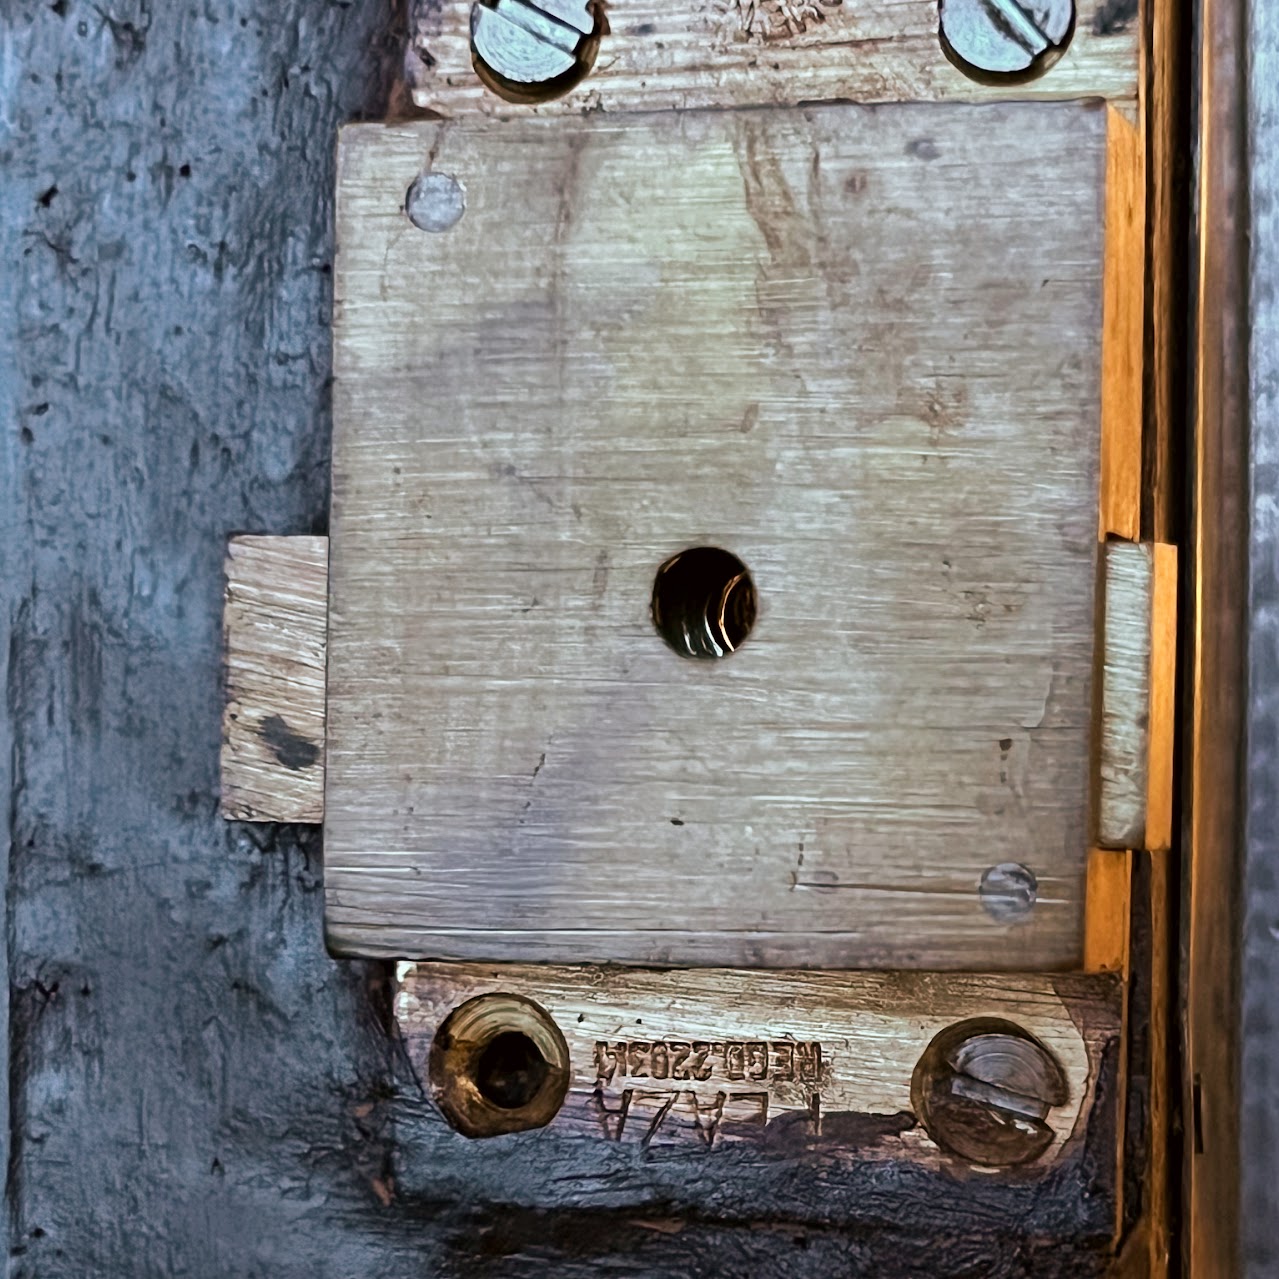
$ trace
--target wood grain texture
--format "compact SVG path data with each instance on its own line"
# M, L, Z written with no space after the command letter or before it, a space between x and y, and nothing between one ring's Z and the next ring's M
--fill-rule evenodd
M1112 542L1105 545L1105 594L1102 672L1102 717L1098 757L1097 816L1099 844L1104 847L1166 849L1171 839L1173 731L1176 636L1176 548L1164 545Z
M1251 570L1262 565L1263 545L1250 557L1253 509L1249 498L1274 491L1267 470L1252 472L1253 450L1271 431L1269 411L1254 417L1248 366L1269 351L1267 326L1254 336L1261 346L1250 349L1251 305L1271 292L1268 279L1254 294L1248 259L1258 252L1251 219L1250 180L1271 173L1273 146L1249 153L1249 113L1273 91L1274 77L1250 81L1254 66L1268 67L1267 49L1254 65L1249 19L1272 20L1234 0L1207 0L1195 13L1196 140L1192 255L1194 308L1190 342L1193 376L1190 452L1187 634L1193 647L1185 665L1186 765L1181 787L1188 888L1182 904L1183 1062L1181 1111L1186 1125L1183 1169L1185 1274L1241 1275L1246 1221L1240 1196L1245 1115L1241 1095L1244 1012L1240 989L1243 937L1241 907L1250 819L1240 767L1249 743L1250 631L1265 615L1250 612ZM1254 1274L1275 1272L1272 1231L1267 1257ZM1251 799L1273 790L1273 769ZM1258 213L1268 218L1271 200L1264 196ZM1259 1223L1247 1223L1247 1237L1255 1238ZM1268 846L1261 856L1272 867L1273 850Z
M226 691L221 756L221 810L224 817L238 820L319 823L323 817L328 538L309 536L239 536L228 545L223 626Z
M790 966L1064 967L1080 963L1091 718L1106 112L1093 105L807 109L442 125L358 126L343 133L339 182L326 869L328 939L339 952L408 957ZM654 572L667 556L694 544L726 545L752 569L761 615L743 649L721 663L681 660L655 635L648 609ZM467 214L445 234L419 233L402 215L405 189L427 162L465 186ZM984 870L1022 862L1038 877L1038 905L1015 921L986 913L976 891Z
M1147 229L1147 334L1145 346L1145 423L1143 435L1142 539L1179 545L1184 539L1185 442L1192 361L1188 350L1186 317L1189 311L1189 231L1193 161L1191 39L1193 8L1182 0L1150 0L1142 6L1142 113L1145 130Z
M1165 853L1143 854L1149 885L1145 910L1150 932L1149 959L1146 965L1149 1014L1144 1028L1149 1082L1148 1087L1149 1105L1146 1123L1149 1136L1148 1156L1140 1170L1145 1196L1151 1279L1167 1275L1172 1265L1181 1190L1180 1170L1175 1155L1180 1133L1174 1136L1179 1117L1175 1109L1178 1083L1176 1064L1179 1060L1175 1011L1178 1007L1177 922L1180 889L1173 856Z
M1142 91L1147 217L1146 319L1141 536L1156 544L1156 616L1168 619L1162 634L1175 648L1177 573L1174 544L1184 539L1189 397L1193 363L1188 347L1190 221L1193 160L1192 78L1194 8L1180 0L1152 0L1143 7ZM1132 1273L1159 1279L1173 1270L1183 1181L1178 1161L1178 1075L1182 1059L1176 1043L1179 1003L1177 937L1182 909L1180 852L1172 825L1173 743L1177 678L1175 652L1170 652L1156 631L1151 683L1158 692L1150 707L1152 747L1148 843L1167 852L1133 855L1149 882L1144 923L1150 938L1148 963L1134 975L1134 996L1140 998L1140 982L1148 981L1147 1014L1137 1032L1139 1042L1144 1033L1148 1069L1148 1149L1137 1170L1142 1186L1144 1217L1131 1245ZM1161 591L1172 603L1159 601Z
M926 101L990 101L1000 99L1135 99L1138 87L1138 27L1136 7L1105 0L1081 0L1074 37L1064 57L1039 79L1016 85L981 85L956 70L940 50L936 0L700 0L690 5L661 0L640 0L607 10L609 32L602 37L593 70L574 90L538 106L514 106L485 88L473 67L470 40L471 0L411 0L411 45L406 60L406 75L416 106L452 118L480 112L496 116L773 105L840 100L868 103Z
M1182 1134L1173 1106L1177 1074L1176 1049L1172 1039L1176 1022L1176 892L1175 859L1165 852L1136 851L1129 854L1109 853L1129 858L1131 909L1128 964L1125 983L1122 1125L1121 1247L1109 1274L1114 1279L1155 1279L1169 1273L1180 1181L1177 1153Z
M1148 784L1148 712L1150 695L1151 607L1153 588L1153 555L1150 545L1131 542L1111 542L1104 546L1104 610L1102 640L1102 720L1098 756L1097 816L1099 845L1112 848L1144 847Z
M1106 247L1104 290L1100 535L1136 540L1140 537L1142 496L1145 305L1145 174L1143 137L1139 129L1114 107L1109 110L1110 141L1107 158Z
M1121 984L1110 977L841 972L817 973L702 970L649 971L525 965L451 965L401 964L394 1011L411 1060L423 1078L434 1032L453 1008L481 994L516 994L532 1000L553 1017L569 1047L571 1078L567 1099L548 1129L560 1133L643 1147L681 1145L708 1149L743 1141L784 1150L941 1165L955 1162L933 1142L913 1112L911 1081L917 1063L936 1034L959 1021L980 1018L1004 1018L1032 1034L1053 1054L1067 1076L1068 1100L1047 1115L1055 1140L1033 1167L1048 1167L1087 1126L1101 1054L1120 1032Z

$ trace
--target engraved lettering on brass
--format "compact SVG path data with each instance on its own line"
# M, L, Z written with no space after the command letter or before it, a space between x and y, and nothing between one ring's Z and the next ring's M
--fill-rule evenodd
M596 1088L588 1105L600 1125L601 1134L607 1141L636 1142L646 1147L658 1140L664 1145L692 1140L711 1146L721 1137L745 1137L761 1131L768 1124L770 1100L768 1092L717 1092L713 1097L701 1096L691 1089L676 1090L651 1088L625 1088L612 1104L602 1088Z
M671 1081L786 1082L821 1083L822 1055L820 1043L784 1040L716 1042L667 1040L663 1041L597 1041L593 1052L597 1086L611 1085L626 1079Z

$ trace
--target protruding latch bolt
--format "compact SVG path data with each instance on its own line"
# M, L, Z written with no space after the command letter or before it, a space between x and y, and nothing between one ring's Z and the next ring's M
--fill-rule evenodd
M1066 50L1075 27L1075 8L1073 0L939 0L941 46L949 60L969 77L985 83L1006 83L1035 78L1053 65Z
M471 10L471 42L475 68L491 89L510 101L539 102L565 92L586 75L593 63L601 25L599 6L587 0L477 0Z
M1068 1102L1069 1088L1062 1067L1048 1049L1021 1027L999 1019L974 1019L950 1026L935 1038L919 1061L912 1082L912 1098L916 1112L930 1137L945 1150L969 1162L994 1167L1024 1164L1044 1154L1055 1140L1055 1131L1046 1121L1052 1109Z

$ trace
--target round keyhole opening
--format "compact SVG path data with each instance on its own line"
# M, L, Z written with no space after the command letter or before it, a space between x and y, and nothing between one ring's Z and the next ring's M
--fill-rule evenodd
M757 618L757 596L748 567L736 556L722 548L702 546L685 550L665 561L657 571L652 596L652 617L657 630L676 653L689 658L715 659L728 656L744 643Z

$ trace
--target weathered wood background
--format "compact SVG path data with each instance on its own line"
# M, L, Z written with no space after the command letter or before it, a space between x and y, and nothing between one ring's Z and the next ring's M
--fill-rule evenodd
M1 533L6 709L0 716L0 787L10 799L2 840L9 865L5 958L8 965L11 1141L7 1202L13 1276L485 1276L938 1274L939 1238L953 1274L1089 1274L1099 1269L1111 1151L1083 1148L1044 1179L1010 1186L878 1164L846 1175L748 1151L714 1164L618 1148L583 1171L572 1141L471 1144L444 1128L387 1033L389 973L380 965L331 961L321 945L321 852L311 831L223 823L217 802L223 550L229 532L323 533L327 505L332 156L338 122L381 113L400 46L387 0L211 0L195 9L129 0L13 0L0 18L3 182L0 186Z

